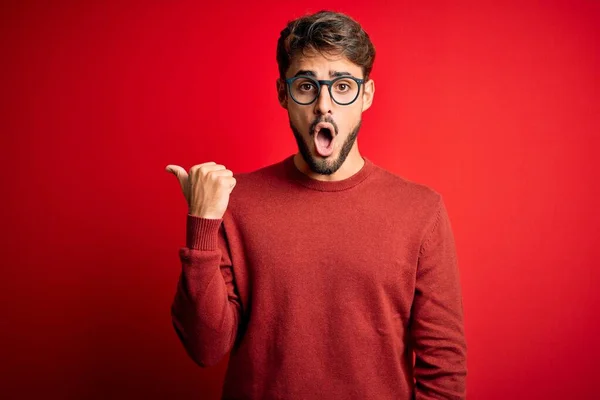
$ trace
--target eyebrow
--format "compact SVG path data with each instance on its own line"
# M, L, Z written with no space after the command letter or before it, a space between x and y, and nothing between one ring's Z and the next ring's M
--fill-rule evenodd
M351 76L353 75L348 72L344 71L330 71L329 73L330 77ZM303 76L307 76L316 77L316 74L311 70L300 70L293 76L298 76L302 75Z

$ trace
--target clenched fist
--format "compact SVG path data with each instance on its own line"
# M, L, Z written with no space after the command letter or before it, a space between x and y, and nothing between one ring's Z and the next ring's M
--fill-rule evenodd
M233 176L233 173L222 165L211 162L196 165L189 169L189 174L181 167L177 165L168 165L165 170L175 175L178 179L189 208L189 214L203 218L214 219L218 219L222 218L226 211L231 193L236 184L236 180Z

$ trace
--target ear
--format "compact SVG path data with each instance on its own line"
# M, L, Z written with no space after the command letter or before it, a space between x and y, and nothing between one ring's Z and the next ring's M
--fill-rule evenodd
M363 112L370 108L371 104L372 104L375 91L375 85L373 80L369 79L368 81L364 83L363 97L362 108L362 112Z
M278 100L281 106L285 109L287 109L288 98L287 93L287 88L285 82L280 78L279 77L276 81L278 97Z

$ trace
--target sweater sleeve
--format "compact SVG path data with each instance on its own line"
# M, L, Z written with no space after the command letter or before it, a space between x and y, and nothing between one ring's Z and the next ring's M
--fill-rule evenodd
M416 400L445 399L460 400L466 397L466 358L467 346L464 333L463 306L454 238L448 215L442 197L438 194L438 204L436 212L428 226L428 233L422 243L417 270L415 295L411 315L411 333L415 355L415 384Z
M187 214L186 247L180 249L179 255L182 265L182 269L171 309L172 323L177 334L189 356L201 367L216 365L231 349L236 337L240 312L240 303L234 279L230 254L222 224L223 219L205 219Z

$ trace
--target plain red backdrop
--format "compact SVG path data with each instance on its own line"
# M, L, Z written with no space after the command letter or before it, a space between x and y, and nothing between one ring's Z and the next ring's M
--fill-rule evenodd
M279 33L289 19L325 8L346 12L362 23L378 49L373 73L377 89L373 107L365 113L359 140L361 151L379 165L409 179L431 186L444 196L454 228L463 284L468 352L468 398L475 400L518 399L596 399L600 355L598 311L599 258L598 159L600 124L600 1L562 1L546 2L436 2L317 1L265 3L228 2L3 2L0 7L2 204L0 211L2 262L0 396L5 399L34 397L70 399L218 399L227 359L212 369L200 369L187 357L171 326L169 310L180 268L177 249L184 244L185 205L174 177L163 170L171 162L187 167L213 159L236 172L250 171L280 160L296 150L285 111L277 104L275 48Z

